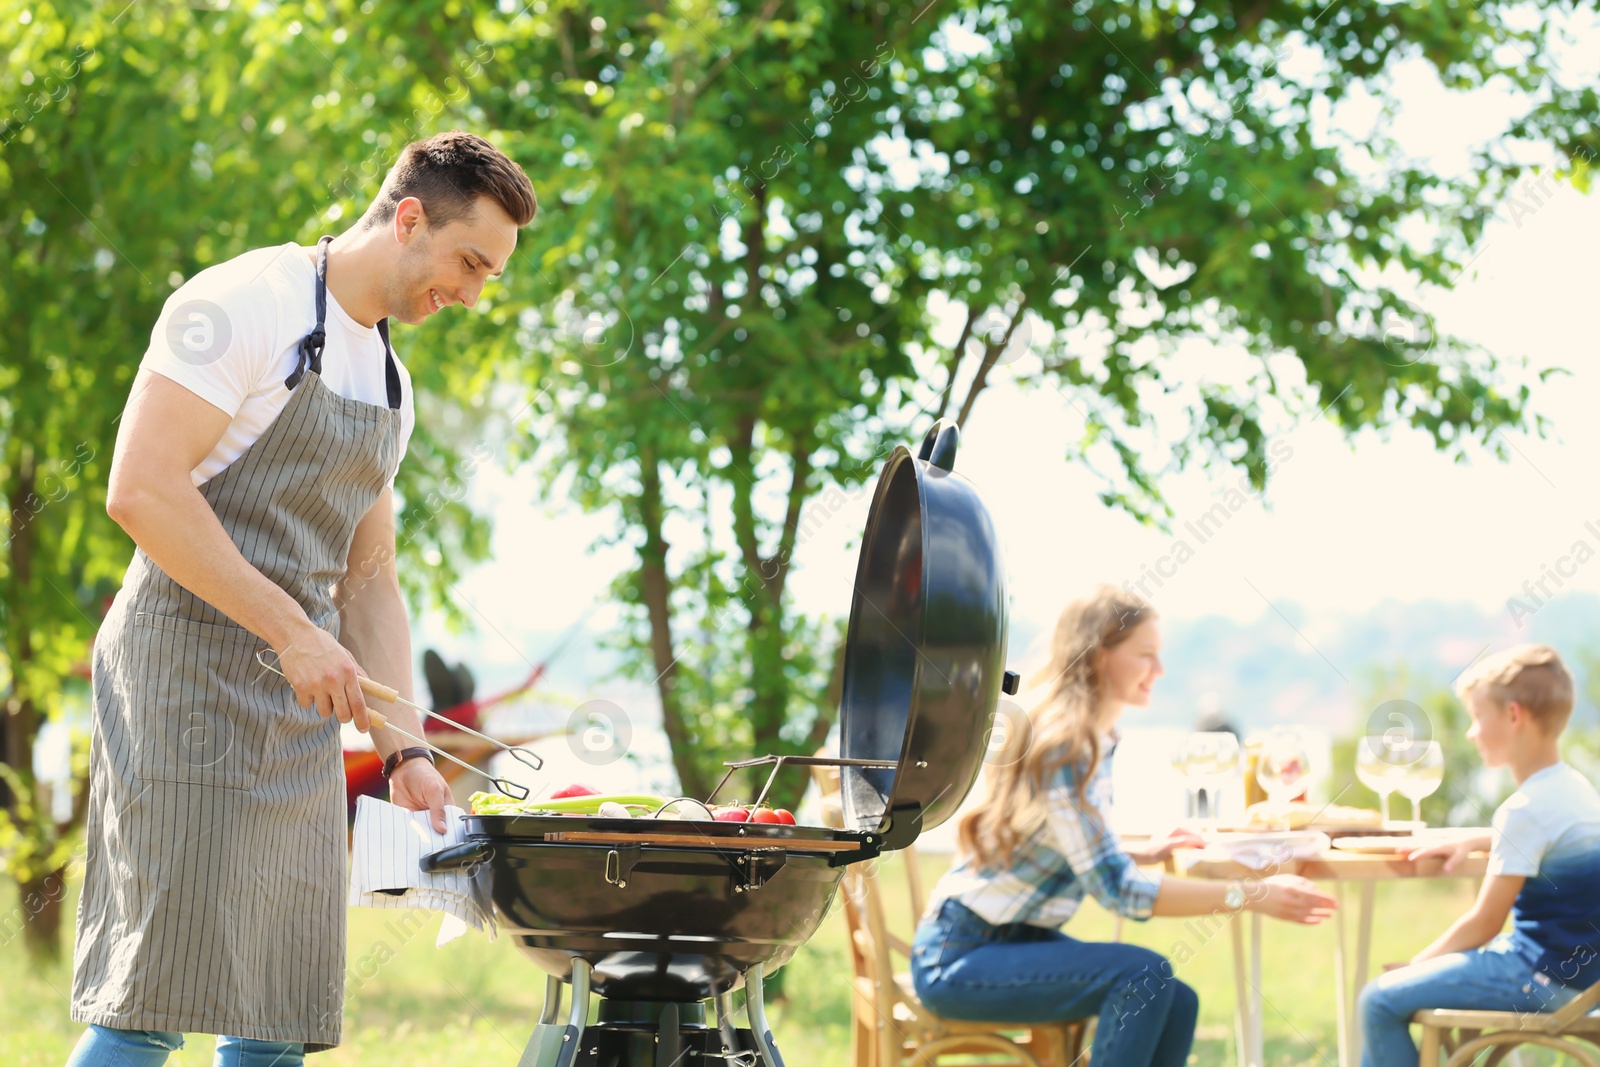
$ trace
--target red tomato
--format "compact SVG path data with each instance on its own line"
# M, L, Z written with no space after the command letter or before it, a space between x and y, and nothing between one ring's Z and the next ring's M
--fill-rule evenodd
M766 808L758 808L751 815L749 821L756 823L781 824L783 819L772 809Z
M796 821L794 816L788 809L775 809L775 814L779 823L786 825L796 825Z
M713 814L714 821L745 822L750 821L750 814L747 808L735 806L714 809Z
M587 785L574 783L566 786L552 793L549 799L558 799L576 797L600 795L600 791Z

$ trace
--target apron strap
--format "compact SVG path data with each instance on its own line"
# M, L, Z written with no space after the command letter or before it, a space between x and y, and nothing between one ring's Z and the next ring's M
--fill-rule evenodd
M325 326L327 295L326 278L328 247L333 238L325 235L318 242L316 266L315 301L316 320L312 331L300 341L295 368L285 380L285 386L291 390L295 388L308 370L320 375L322 371L322 357L325 345Z
M388 408L393 409L400 409L402 399L401 380L390 341L387 317L378 320L377 327L384 343L386 356L385 371Z

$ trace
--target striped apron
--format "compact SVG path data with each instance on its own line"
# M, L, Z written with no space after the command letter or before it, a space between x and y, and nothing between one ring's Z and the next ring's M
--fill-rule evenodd
M79 1022L119 1028L224 1034L254 1039L305 1042L309 1052L330 1048L340 1039L345 963L346 805L338 720L299 706L288 685L253 662L264 642L176 583L139 550L94 644L92 737L86 871L78 912L71 1018ZM341 397L321 381L328 237L317 249L316 326L301 345L288 405L250 449L199 489L246 560L295 597L312 622L336 636L340 622L328 588L343 575L355 527L379 496L399 463L400 381L385 322L378 323L385 344L388 408Z

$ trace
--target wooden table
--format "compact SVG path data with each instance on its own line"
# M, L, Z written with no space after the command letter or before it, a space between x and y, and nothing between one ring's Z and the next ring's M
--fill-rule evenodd
M1218 880L1239 880L1247 882L1273 874L1295 874L1317 881L1331 881L1338 904L1334 919L1336 940L1334 966L1339 1067L1357 1067L1362 1049L1357 999L1368 978L1375 885L1378 880L1409 878L1480 877L1485 873L1488 853L1473 852L1452 873L1444 873L1442 857L1411 861L1398 854L1365 854L1335 850L1313 859L1292 859L1259 872L1229 859L1216 859L1202 850L1184 850L1175 854L1175 870L1184 876ZM1250 911L1247 931L1244 911L1230 915L1236 995L1236 1044L1240 1067L1264 1067L1261 964L1262 915ZM1353 922L1357 934L1353 967L1346 954L1347 926ZM1354 883L1355 893L1348 893L1346 883Z

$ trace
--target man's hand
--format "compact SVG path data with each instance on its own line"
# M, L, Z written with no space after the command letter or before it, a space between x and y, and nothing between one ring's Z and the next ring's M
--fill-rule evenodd
M278 651L279 665L294 691L301 708L314 706L323 717L334 716L342 723L354 722L359 731L368 731L367 709L358 680L364 673L351 654L340 642L325 631L308 623L287 646Z
M434 765L428 759L404 759L395 769L389 778L391 801L397 805L412 811L429 811L434 829L443 834L447 828L444 807L453 801L450 788Z
M1203 848L1205 843L1202 835L1192 829L1180 827L1151 837L1143 844L1124 848L1125 853L1138 865L1151 865L1165 862L1177 848Z
M1298 875L1282 874L1266 878L1251 892L1247 908L1280 919L1309 925L1319 923L1332 914L1337 905L1336 899L1317 889L1314 883Z

